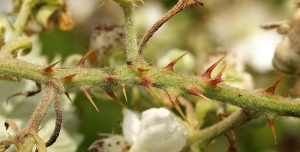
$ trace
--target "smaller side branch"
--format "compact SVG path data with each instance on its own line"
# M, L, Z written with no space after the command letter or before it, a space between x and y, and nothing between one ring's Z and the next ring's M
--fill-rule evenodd
M137 40L135 25L134 18L134 6L133 1L129 0L113 0L120 5L123 10L124 16L125 28L124 26L125 32L125 41L126 49L127 65L131 65L138 61L139 59L137 45L138 45Z
M38 93L42 90L41 85L41 84L36 82L37 90L31 91L24 91L16 93L8 97L6 101L6 104L8 104L9 99L16 96L21 95L25 96L26 97L32 96Z
M54 100L55 100L54 106L56 114L56 121L54 130L51 136L47 142L45 143L46 147L48 147L52 145L57 139L59 135L61 129L62 119L62 111L60 105L60 94L58 93L57 92Z
M205 129L201 130L198 132L196 134L192 140L191 138L193 145L193 147L199 149L199 146L204 146L210 142L210 141L223 134L238 127L247 122L257 117L257 116L248 114L242 109L239 110L235 112L225 119L217 123L212 126Z
M45 90L41 98L41 100L34 111L28 123L26 128L27 128L31 131L38 131L39 127L40 124L46 114L46 113L52 102L52 99L57 95L55 95L57 92L55 90L54 82L49 81L45 83L47 84L46 85Z
M138 50L139 54L142 54L142 50L145 45L147 42L152 36L161 26L175 15L186 8L186 7L191 6L203 6L203 3L200 2L196 0L179 0L175 6L170 10L159 20L149 29L142 39L138 47Z
M6 54L10 54L20 49L29 49L29 51L32 47L31 41L28 39L22 39L14 42L10 42L3 46L0 52L2 54L0 54L1 56L5 56Z

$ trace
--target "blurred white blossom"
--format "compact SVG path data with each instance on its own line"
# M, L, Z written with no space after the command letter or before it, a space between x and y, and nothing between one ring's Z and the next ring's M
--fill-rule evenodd
M174 115L168 110L164 108L152 108L145 111L140 114L136 112L132 111L128 109L123 109L124 116L122 130L123 128L123 136L117 135L109 135L105 138L96 141L89 146L88 152L122 152L126 151L133 152L178 152L185 146L187 138L187 133L186 128L182 125L178 123Z
M127 109L123 110L124 117L123 124L123 130L124 136L127 142L131 145L130 152L179 152L184 146L186 142L187 137L187 133L185 127L177 122L176 118L174 116L171 112L164 108L152 108L145 111L140 115Z

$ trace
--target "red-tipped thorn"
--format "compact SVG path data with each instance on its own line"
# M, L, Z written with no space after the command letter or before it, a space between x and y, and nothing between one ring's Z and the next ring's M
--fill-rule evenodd
M215 85L221 82L224 82L226 80L222 79L222 77L223 73L226 67L226 65L225 65L218 74L215 79L209 81L208 83L214 85Z
M145 87L146 87L153 93L160 98L162 98L160 96L154 89L151 85L145 85Z
M274 139L275 144L277 145L277 140L274 126L274 118L267 118L268 122L272 132Z
M119 104L124 107L127 108L127 106L119 100L112 90L105 90L106 93Z
M84 94L92 104L95 108L97 111L98 113L99 111L97 107L91 97L90 94L89 94L87 89L81 89Z
M173 71L173 68L176 63L184 56L189 52L187 52L185 53L179 57L174 60L165 67L160 70Z
M109 82L113 82L118 81L118 79L114 77L110 76L106 77L105 76L105 80Z
M188 91L194 95L202 98L207 100L211 100L210 99L206 97L202 94L201 94L197 88L194 86L188 85L184 87L188 90Z
M221 79L224 71L227 65L225 65L218 74L215 79Z
M124 95L126 101L128 104L127 93L126 95L126 90L125 86L122 85L122 91Z
M43 68L43 72L48 73L53 72L53 67L61 61L58 61L50 65L44 69Z
M150 66L152 66L156 63L157 59L154 60L149 63Z
M74 74L61 78L65 81L72 81L74 76L78 74Z
M143 77L141 83L153 93L159 97L160 98L159 94L157 93L151 85L151 80L147 77Z
M81 58L76 67L83 67L86 65L84 65L86 60L92 52L93 52L97 49L93 49L88 52Z
M167 92L168 96L170 101L177 111L186 122L190 125L190 124L185 115L178 104L177 100L177 96L173 95L172 94Z
M149 71L151 69L145 69L138 67L140 68L137 68L138 71L142 73L145 72Z
M71 98L70 97L68 92L65 92L65 94L70 101L72 102Z
M15 59L16 59L19 51L18 49L17 51L15 51L12 58Z
M284 75L281 75L276 81L273 85L265 90L261 91L263 93L270 93L274 94L276 92L274 92L279 82L283 79Z
M200 77L211 78L211 73L216 66L227 56L225 56L223 57L216 62L207 69Z

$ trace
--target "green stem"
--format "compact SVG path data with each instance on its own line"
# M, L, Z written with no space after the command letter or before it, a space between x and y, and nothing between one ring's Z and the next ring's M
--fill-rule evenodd
M129 65L134 64L134 63L139 61L140 57L139 59L138 53L137 40L136 33L134 15L134 9L133 2L130 0L113 0L117 3L122 7L124 15L125 29L126 36L125 37L126 52L127 60L127 64Z
M239 109L239 110L230 115L229 117L217 123L212 126L205 129L199 131L191 138L189 142L193 144L191 148L195 150L193 151L197 151L199 148L199 146L206 146L212 140L225 133L234 129L251 120L256 117L253 115L251 116L245 113L243 109Z
M93 89L99 88L106 89L111 89L115 87L120 88L120 86L133 86L144 85L142 79L146 77L150 81L152 86L165 90L171 88L183 95L192 94L184 87L187 85L196 87L203 95L213 100L221 101L227 103L252 111L262 116L285 116L300 117L300 105L297 101L279 96L274 94L268 94L239 89L221 83L216 85L207 85L208 80L200 77L184 75L171 71L164 71L152 66L146 68L150 71L144 72L140 72L136 69L140 66L137 64L130 66L125 65L112 68L99 69L83 68L59 68L53 69L53 72L47 73L43 72L44 66L41 66L25 62L20 60L7 58L0 58L0 76L8 76L28 79L45 85L49 79L55 79L59 85L59 89L64 92L76 92L81 91L81 87ZM64 80L61 78L76 74L73 80ZM107 81L107 77L113 77L118 81L111 82Z
M12 36L9 41L9 42L13 42L14 41L19 37L22 32L25 25L30 14L31 10L35 3L35 0L24 0L24 1L21 8L20 13L19 11L18 16L14 25L14 28Z
M11 54L10 53L20 49L31 49L32 47L31 41L27 39L23 39L13 42L8 43L4 46L3 47L0 52L0 56L2 56L2 57L7 54Z

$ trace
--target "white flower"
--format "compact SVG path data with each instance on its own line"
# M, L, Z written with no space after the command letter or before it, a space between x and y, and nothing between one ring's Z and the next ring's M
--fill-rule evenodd
M127 109L123 110L124 117L123 124L123 133L125 138L131 147L129 152L161 152L159 151L168 152L179 152L184 146L186 142L187 137L187 133L185 127L177 122L176 118L174 116L171 112L164 108L153 108L143 112L141 116L138 114Z

